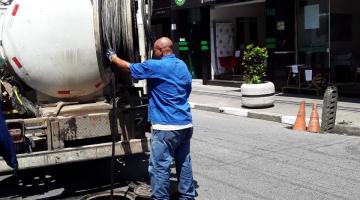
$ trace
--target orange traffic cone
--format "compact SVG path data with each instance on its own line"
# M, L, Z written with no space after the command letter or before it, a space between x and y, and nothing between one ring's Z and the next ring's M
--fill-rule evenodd
M300 131L306 131L305 113L305 101L302 101L300 105L299 109L295 123L293 127L293 130Z
M307 131L314 133L318 133L320 132L320 128L319 117L317 110L317 104L313 104L312 112L311 113L310 120L308 126Z

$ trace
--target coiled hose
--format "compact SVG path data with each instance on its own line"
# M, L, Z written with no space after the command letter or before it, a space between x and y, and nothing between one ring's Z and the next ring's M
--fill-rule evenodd
M114 49L117 54L121 57L132 62L138 61L139 56L138 47L138 36L136 24L136 17L137 1L133 0L100 0L101 12L101 23L102 39L105 49L110 48ZM145 38L146 42L147 57L150 57L150 52L152 48L151 45L153 41L151 30L151 17L153 1L151 0L141 0L143 5L147 4L148 13L144 5L143 8L140 12L142 12L145 30Z

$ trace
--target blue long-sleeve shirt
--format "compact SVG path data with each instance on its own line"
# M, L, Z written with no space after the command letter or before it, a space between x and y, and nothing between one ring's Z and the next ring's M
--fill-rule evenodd
M150 59L142 63L134 63L130 65L131 76L135 79L139 80L146 79L148 80L149 106L149 120L152 124L171 125L184 125L192 123L191 109L188 101L191 90L192 77L185 63L181 59L176 58L174 54L164 56L159 60Z

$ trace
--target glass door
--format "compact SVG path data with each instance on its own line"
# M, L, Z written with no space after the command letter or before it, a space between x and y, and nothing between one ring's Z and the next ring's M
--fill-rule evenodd
M330 20L331 62L331 84L337 86L340 96L355 97L360 97L360 25L360 0L331 0L330 9L331 16Z
M330 68L330 36L329 31L330 29L329 0L297 0L296 13L297 11L297 52L298 64L304 65L308 70L312 70L310 75L312 78L310 87L320 88L325 87L329 80ZM305 78L310 82L310 77Z

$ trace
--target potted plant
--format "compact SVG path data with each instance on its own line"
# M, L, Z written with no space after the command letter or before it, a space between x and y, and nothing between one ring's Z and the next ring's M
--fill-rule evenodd
M273 82L265 81L266 73L266 62L268 55L266 48L262 48L251 44L251 45L246 46L243 57L244 75L244 82L241 87L242 101L242 106L251 108L268 107L273 106L274 102L274 98L275 88Z

